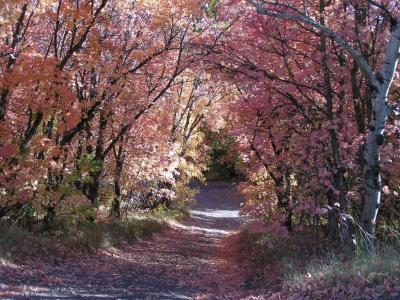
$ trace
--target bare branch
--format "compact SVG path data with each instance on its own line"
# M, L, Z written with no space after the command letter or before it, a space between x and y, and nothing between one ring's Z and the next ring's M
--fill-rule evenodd
M260 4L253 0L247 0L249 4L256 8L257 14L264 15L279 19L288 20L305 24L310 25L331 38L342 47L349 52L360 67L360 68L369 81L372 86L378 88L379 86L379 82L376 75L362 55L355 49L337 33L328 27L323 25L309 16L303 13L298 10L294 10L290 4L283 5L279 4L270 4L285 8L290 9L296 12L296 14L292 14L290 13L273 11L263 7Z

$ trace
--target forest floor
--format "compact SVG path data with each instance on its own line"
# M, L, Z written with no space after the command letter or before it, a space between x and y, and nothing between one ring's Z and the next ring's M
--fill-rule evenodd
M186 221L173 223L169 229L150 238L115 248L101 249L92 254L85 254L77 258L61 258L57 261L47 262L45 257L22 264L0 264L0 298L13 299L193 299L219 299L224 298L235 299L247 294L245 270L237 263L237 249L235 249L235 234L245 220L239 216L241 198L232 183L216 182L202 187L197 197L197 204L190 212L191 217Z
M376 261L370 259L370 271L360 272L366 267L365 262L359 266L352 261L333 264L331 269L326 263L312 274L301 275L296 281L299 288L290 287L285 276L285 255L292 253L295 262L305 265L306 259L301 250L291 251L287 240L282 237L284 249L274 248L275 254L252 238L253 234L241 226L248 221L239 215L241 197L232 183L214 182L202 187L197 197L197 203L190 211L190 218L184 221L170 223L168 228L145 239L112 247L100 248L90 254L85 252L63 256L30 258L25 260L6 261L0 259L0 299L249 299L289 299L293 300L312 299L400 299L400 277L397 257L391 257L387 266L391 266L393 270L386 273L384 257L376 257ZM328 274L322 273L328 268ZM302 239L300 244L306 242Z

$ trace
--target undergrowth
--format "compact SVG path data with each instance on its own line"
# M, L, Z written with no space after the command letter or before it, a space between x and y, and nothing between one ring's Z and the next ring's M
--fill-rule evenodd
M166 205L161 205L156 208L148 212L147 215L149 217L167 221L172 219L173 220L181 221L186 219L189 218L189 214L188 207L183 205L174 207L173 209L168 208Z
M239 241L240 263L245 266L249 273L250 286L258 288L265 288L271 281L275 279L275 286L268 286L268 290L297 292L306 291L311 286L315 287L328 288L350 286L358 285L362 293L362 287L373 289L381 285L385 285L388 280L393 280L400 276L400 239L378 243L373 252L368 252L358 247L352 256L342 253L339 248L335 248L326 241L324 247L316 249L314 240L308 238L307 234L296 233L296 235L274 239L269 235L261 233L254 233L244 228L239 234ZM320 239L319 244L323 244Z
M64 226L61 224L49 231L30 231L16 225L0 224L0 259L9 261L16 260L23 260L30 257L44 256L49 258L54 257L67 256L83 252L93 252L100 248L106 248L118 246L124 243L132 243L140 239L148 237L168 227L166 220L155 216L144 216L123 221L116 221L108 223L79 222L73 226Z
M361 280L365 280L368 286L372 286L380 283L388 278L392 278L399 275L400 271L400 253L398 248L393 244L389 245L382 245L373 252L368 253L358 248L355 255L352 259L341 259L340 255L331 254L322 258L308 262L304 268L300 270L288 261L284 262L285 276L285 284L288 288L295 289L301 289L305 288L309 280L316 280L324 284L333 286L346 284L350 284L357 277Z

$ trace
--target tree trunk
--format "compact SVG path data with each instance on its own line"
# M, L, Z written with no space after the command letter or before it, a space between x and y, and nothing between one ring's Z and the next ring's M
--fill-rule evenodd
M5 89L2 89L0 92L0 122L4 121L6 113L7 98L9 94L9 90Z
M90 176L92 177L92 181L88 185L87 190L87 195L92 204L95 205L97 204L97 200L98 192L100 185L100 181L101 175L103 171L103 166L105 157L104 153L105 133L108 123L109 113L103 110L102 110L100 114L98 132L98 136L96 144L95 155L95 161L100 162L102 167L101 166L101 170L90 172Z
M376 106L375 119L373 119L369 125L369 131L364 145L363 154L363 181L365 196L365 201L361 219L363 228L370 236L374 236L376 220L381 200L381 178L380 155L380 147L384 141L384 130L388 117L388 106L385 98L378 94L372 99Z
M114 198L111 209L111 218L117 219L119 220L121 216L120 208L121 196L120 188L119 183L115 183L115 193Z
M114 176L114 194L115 192L114 198L111 209L111 214L110 214L112 218L120 219L121 215L120 209L121 197L122 196L121 191L120 181L122 173L123 167L124 158L122 153L123 147L124 146L120 145L117 153L114 149L114 153L116 161Z
M97 172L93 173L90 173L90 177L92 178L92 182L88 185L88 193L87 195L89 199L93 205L96 205L97 201L97 198L100 185L100 180L101 172Z
M328 196L329 205L332 207L332 213L329 214L329 223L330 227L329 232L329 236L333 239L337 239L339 236L339 217L340 213L347 213L348 206L346 196L345 198L344 182L343 169L341 165L341 159L339 143L336 129L329 129L330 141L332 151L331 155L327 159L332 169L332 177L335 189L339 191L338 198L333 191L329 191ZM334 98L331 74L329 67L327 43L327 38L325 34L320 33L320 51L322 55L322 59L321 63L324 82L324 91L326 103L326 112L329 121L333 122L335 116L334 103ZM324 15L325 9L329 4L324 0L320 0L320 23L324 26L326 25ZM343 226L342 237L345 243L348 241L349 235L346 230L349 226ZM337 201L341 205L338 207L334 206Z
M390 109L388 101L388 94L393 81L394 75L397 68L398 62L400 55L400 16L396 20L392 20L392 27L382 69L376 76L376 80L372 84L372 97L373 111L371 121L368 127L369 131L364 145L363 156L364 164L363 171L365 195L365 201L361 219L363 228L369 235L373 237L375 233L376 220L381 200L381 181L380 158L380 148L384 141L384 131L388 118Z

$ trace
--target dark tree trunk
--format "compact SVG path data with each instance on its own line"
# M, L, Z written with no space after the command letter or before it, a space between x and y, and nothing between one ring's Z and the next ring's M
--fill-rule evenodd
M116 152L114 148L114 154L116 161L114 176L114 197L111 209L111 217L113 218L120 219L121 215L120 208L122 194L121 191L120 181L122 173L123 167L124 158L123 153L123 148L122 144L118 147L118 152L117 150Z

